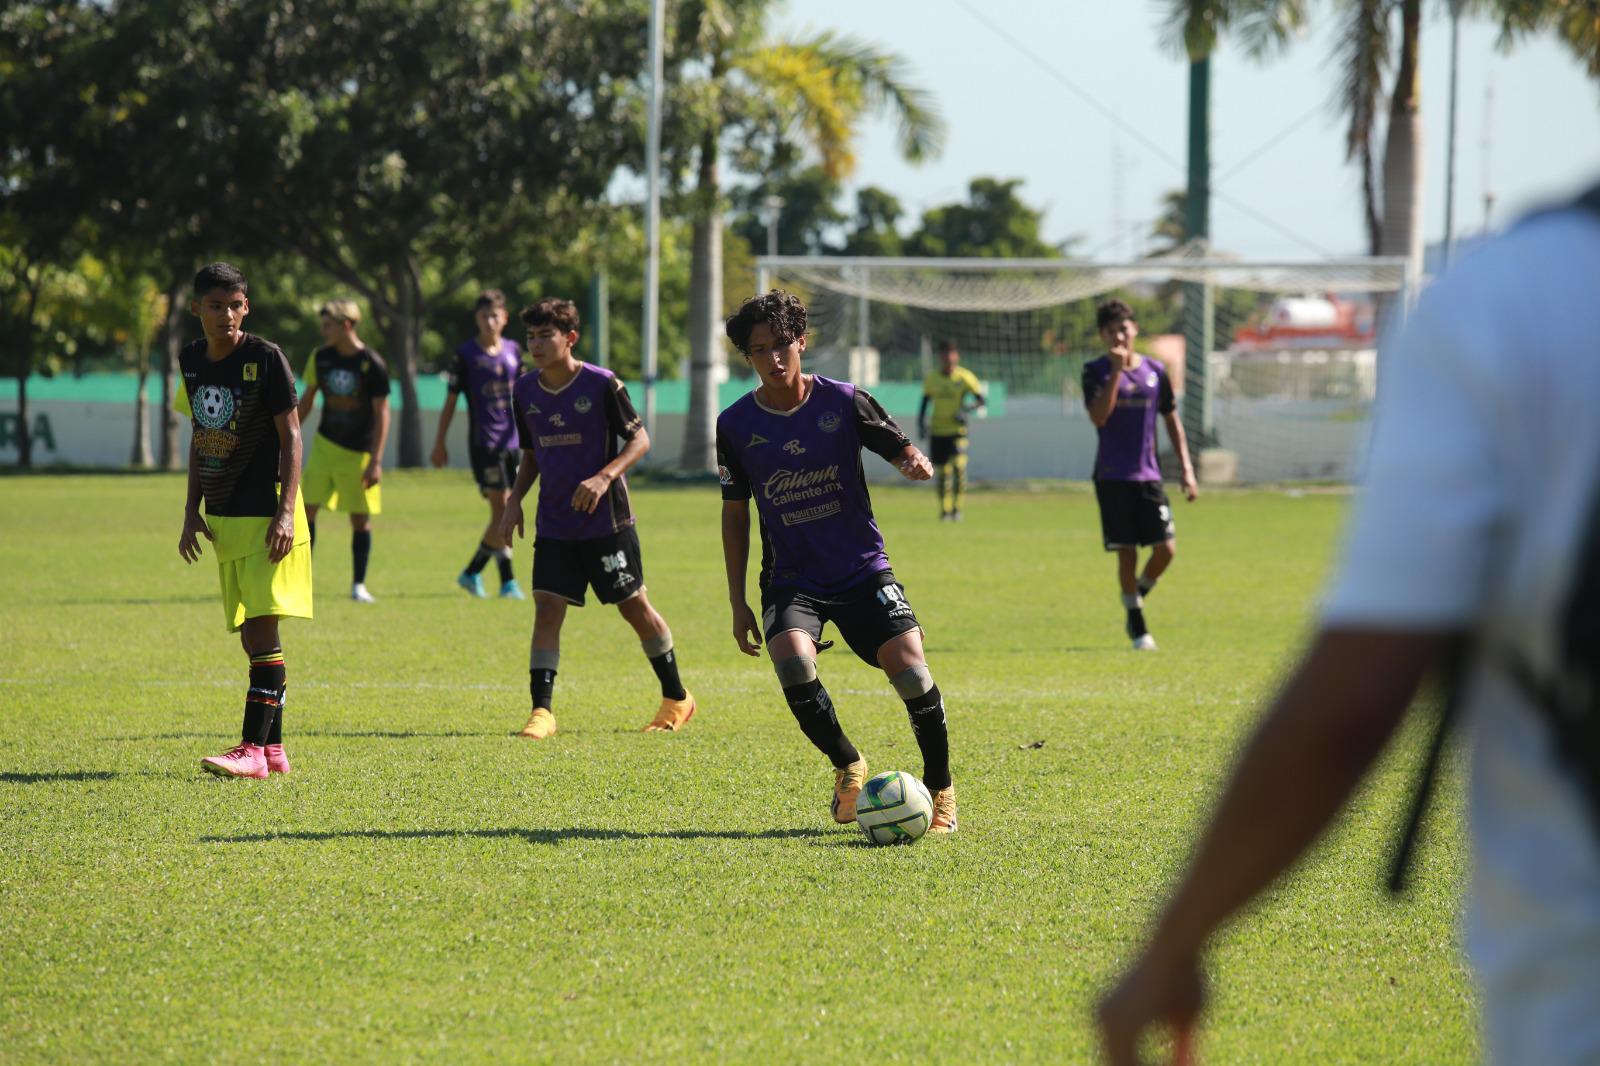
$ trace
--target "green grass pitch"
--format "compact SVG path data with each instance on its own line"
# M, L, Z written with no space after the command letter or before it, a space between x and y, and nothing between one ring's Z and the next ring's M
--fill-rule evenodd
M1178 867L1234 750L1301 641L1331 561L1345 500L1333 495L1238 492L1178 505L1179 558L1146 610L1162 651L1145 657L1126 650L1112 561L1100 551L1093 499L1080 488L976 493L960 525L939 524L930 488L881 488L874 497L897 570L926 629L930 664L947 700L962 827L955 837L877 849L827 817L831 775L791 721L769 664L740 656L730 636L713 488L636 488L648 587L672 629L700 712L681 735L641 735L659 695L634 635L610 607L569 613L555 707L562 732L546 743L521 742L531 604L470 600L453 586L486 512L461 473L390 473L368 581L380 603L352 605L344 518L325 514L316 560L317 619L287 622L289 778L235 783L202 776L196 761L236 740L246 668L237 640L223 631L213 561L186 568L176 553L184 483L176 476L10 477L0 490L0 1060L9 1062L420 1059L455 1061L1089 1061L1098 1045L1088 1021L1093 998L1126 957ZM1211 1062L1466 1062L1476 1057L1475 996L1457 947L1457 892L1466 866L1453 774L1435 813L1411 898L1391 904L1378 889L1424 736L1413 724L1338 828L1296 875L1223 936L1212 956L1215 1004L1198 1049ZM883 677L840 648L819 662L847 729L876 771L922 769L902 706Z

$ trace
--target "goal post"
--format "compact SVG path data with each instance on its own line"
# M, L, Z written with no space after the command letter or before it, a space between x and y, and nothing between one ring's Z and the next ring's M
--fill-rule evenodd
M811 310L808 366L825 375L856 379L882 396L893 415L914 418L920 381L935 364L940 342L954 343L963 363L991 388L991 419L972 428L971 473L978 478L1090 477L1095 437L1083 407L1080 382L1084 363L1104 353L1094 324L1098 303L1115 296L1129 303L1141 328L1136 348L1168 366L1193 452L1207 451L1205 474L1215 481L1351 480L1377 386L1379 324L1404 308L1415 286L1404 257L1258 261L1182 254L1128 262L1085 262L1057 259L982 259L803 256L766 256L757 258L757 292L779 287L797 293Z

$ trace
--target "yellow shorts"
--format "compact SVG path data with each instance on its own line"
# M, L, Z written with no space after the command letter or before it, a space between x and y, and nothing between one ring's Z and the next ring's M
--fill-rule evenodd
M312 618L312 560L308 528L303 511L297 504L295 542L289 554L277 563L271 563L264 544L270 517L207 517L218 561L225 623L230 631L237 631L246 619L268 615Z
M302 472L301 494L306 505L353 514L381 514L381 484L367 487L362 484L362 477L372 455L343 447L318 434L313 442Z

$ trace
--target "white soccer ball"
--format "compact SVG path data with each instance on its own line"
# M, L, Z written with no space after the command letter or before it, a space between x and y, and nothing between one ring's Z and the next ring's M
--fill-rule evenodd
M879 774L867 781L858 798L856 816L858 825L871 843L877 845L911 843L921 838L927 831L933 814L933 805L930 793L921 781L910 773L891 771Z

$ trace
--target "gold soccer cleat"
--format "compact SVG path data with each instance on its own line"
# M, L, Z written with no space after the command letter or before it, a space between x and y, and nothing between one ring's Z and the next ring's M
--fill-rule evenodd
M838 824L849 824L855 821L858 798L868 776L867 764L864 758L860 758L843 768L834 768L835 788L831 806L832 816Z
M957 831L957 807L953 784L945 788L932 792L933 808L933 815L927 831L931 833L949 834Z
M687 722L695 713L697 706L693 695L685 689L685 697L681 701L664 697L654 718L643 728L643 732L675 731Z
M546 739L557 731L556 721L551 711L546 708L535 708L519 735L528 738L536 740Z

